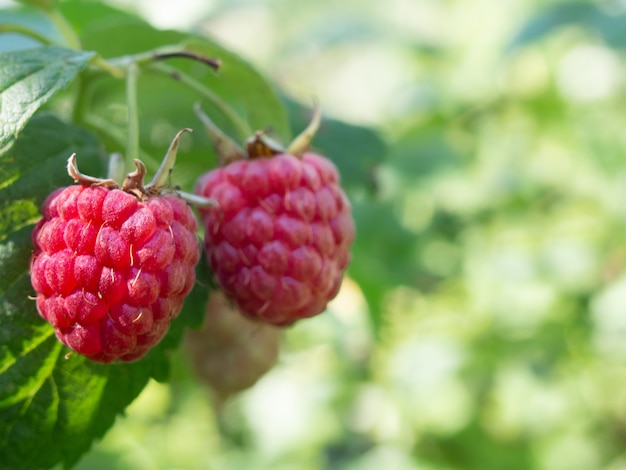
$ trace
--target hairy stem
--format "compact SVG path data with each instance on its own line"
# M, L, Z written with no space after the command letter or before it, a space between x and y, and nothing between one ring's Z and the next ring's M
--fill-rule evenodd
M112 76L119 79L124 78L126 71L122 68L118 67L112 64L108 61L104 59L97 53L94 58L89 62L94 66L109 73Z
M139 69L135 63L131 62L128 66L126 80L126 95L128 118L128 128L126 154L126 161L131 162L139 158L139 122L138 113L137 90L137 85Z
M65 40L68 47L75 50L80 50L82 47L79 39L74 30L59 10L55 9L46 10L47 15L55 25Z
M187 202L191 205L197 208L201 208L218 207L219 205L216 200L178 190L175 190L175 192L179 197Z
M198 81L186 74L180 71L175 68L162 63L154 63L150 65L149 69L170 77L178 81L193 90L205 99L214 107L220 111L229 121L233 126L242 140L253 134L252 130L246 122L224 101L220 97Z
M221 66L221 61L218 59L211 58L198 54L191 52L177 50L179 51L165 52L158 52L153 55L153 58L155 61L168 59L171 58L186 58L194 60L203 63L207 65L215 70L219 70Z

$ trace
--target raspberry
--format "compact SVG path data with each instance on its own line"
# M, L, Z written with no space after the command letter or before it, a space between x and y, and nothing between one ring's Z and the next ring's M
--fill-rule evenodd
M205 321L202 329L197 331L188 331L185 342L186 349L197 377L211 387L222 399L253 386L262 376L272 368L278 358L280 343L280 330L272 325L244 317L220 292L214 292L207 304Z
M230 153L220 155L228 163L201 176L196 185L195 193L215 200L219 206L200 211L205 228L205 248L209 265L222 289L245 315L279 326L287 326L300 319L316 315L324 311L327 304L337 293L350 258L349 248L355 233L350 204L341 187L337 169L326 157L305 151L320 117L285 151L259 133L248 142L247 155L233 147L232 143L215 146L220 149L230 146ZM215 128L209 127L214 139L221 140L223 136L215 136ZM208 117L200 115L207 125Z
M101 181L102 185L93 186L95 179L83 176L78 171L71 156L68 168L76 181L81 183L56 190L43 202L41 220L34 229L33 240L35 247L31 263L31 282L37 294L37 307L40 315L54 327L57 338L68 347L96 362L133 361L145 355L168 331L170 321L180 313L184 298L195 284L195 265L199 258L199 248L196 240L197 222L188 204L175 194L160 195L156 189L144 191L142 170L126 179L137 184L119 190L111 180Z

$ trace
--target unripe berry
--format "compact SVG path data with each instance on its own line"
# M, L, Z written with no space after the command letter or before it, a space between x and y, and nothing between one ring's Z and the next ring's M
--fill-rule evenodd
M222 399L253 386L259 379L272 368L278 358L280 342L280 330L266 323L250 319L242 315L234 305L220 292L213 292L207 305L205 321L202 329L197 331L188 331L185 343L193 368L197 376L214 390Z

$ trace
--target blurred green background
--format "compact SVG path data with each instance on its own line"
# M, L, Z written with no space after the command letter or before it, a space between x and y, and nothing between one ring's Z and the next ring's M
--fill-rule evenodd
M197 32L215 38L250 61L290 98L307 106L316 98L328 117L372 130L336 125L334 135L320 136L319 147L332 150L354 207L358 235L347 280L327 313L286 330L279 364L251 389L220 405L192 374L183 350L178 353L174 380L168 384L151 383L110 432L81 461L77 469L381 469L626 469L626 158L625 3L530 0L358 0L299 2L292 0L115 0L110 3L139 13L156 26Z

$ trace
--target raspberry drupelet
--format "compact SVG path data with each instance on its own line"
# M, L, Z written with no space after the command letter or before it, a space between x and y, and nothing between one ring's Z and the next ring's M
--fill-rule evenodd
M216 200L218 206L200 210L205 230L205 248L209 265L222 289L245 315L279 326L287 326L300 319L316 315L324 311L327 304L337 293L350 258L349 248L354 238L355 230L349 201L341 187L339 175L333 163L322 155L305 151L320 121L318 112L310 127L285 150L259 132L248 141L246 152L238 149L233 142L222 143L226 136L213 136L220 140L224 165L201 176L196 184L195 193ZM212 134L215 130L205 116L200 115Z
M146 167L137 161L138 171L129 175L122 190L111 180L98 180L79 174L73 155L68 165L69 172L79 184L55 190L42 205L42 218L33 231L34 250L31 265L31 282L37 294L36 304L40 315L52 325L59 340L68 347L96 362L131 361L141 358L166 335L171 321L181 310L185 296L190 292L195 282L195 266L199 258L199 248L196 237L197 221L189 205L173 191L164 194L160 187L142 186Z

